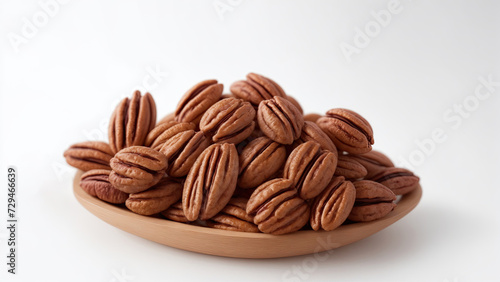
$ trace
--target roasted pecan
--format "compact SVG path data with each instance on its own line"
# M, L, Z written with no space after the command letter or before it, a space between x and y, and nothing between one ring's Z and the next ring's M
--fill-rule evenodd
M164 177L161 181L149 189L142 192L130 194L125 203L130 210L141 215L152 215L166 210L173 204L181 199L183 187L181 183L169 177Z
M310 210L306 201L299 197L297 191L293 186L293 182L289 179L277 178L264 183L255 190L248 201L246 210L248 214L255 215L254 222L258 227L261 232L278 235L297 231L303 227L309 220Z
M259 127L263 133L271 139L282 144L292 144L294 140L298 139L300 136L304 122L303 116L295 106L285 98L277 96L271 99L263 101L259 104L257 116Z
M139 145L139 146L144 145L145 139L148 133L154 128L156 121L156 106L154 100L148 92L143 97L139 91L135 91L131 98L124 98L114 111L110 120L108 136L111 148L114 154L124 148Z
M348 219L353 221L362 222L370 221L382 218L391 212L397 204L393 203L396 198L395 194L385 186L373 181L365 180L353 182L356 189L356 199Z
M114 154L108 144L103 142L95 141L88 141L75 144L71 146L64 152L64 156L68 164L74 167L84 171L88 171L94 169L110 169L110 161Z
M207 226L214 228L222 229L226 230L246 232L259 232L259 230L253 222L253 216L247 214L246 209L246 204L248 199L240 197L233 197L225 207L216 215L207 221Z
M309 141L300 145L292 151L287 160L284 169L284 177L293 181L293 186L298 190L300 197L307 200L315 197L321 193L326 187L332 178L334 174L337 163L337 157L331 151L321 150L319 143L313 141Z
M305 121L299 139L295 140L294 145L295 147L299 145L308 141L315 141L321 145L321 150L327 150L333 152L337 157L338 155L337 150L331 139L320 129L318 125L313 122L309 121Z
M205 111L218 101L222 94L223 88L223 84L218 84L217 80L207 80L199 83L194 86L187 92L184 95L180 101L175 112L175 120L179 122L191 122L198 125Z
M344 176L345 178L354 180L362 178L366 176L367 172L366 168L350 155L341 155L338 157L338 161L335 173L336 176Z
M181 132L190 130L194 130L197 126L192 123L180 123L175 121L172 121L159 124L148 134L145 142L146 146L150 147L156 150L160 150L164 143L172 137Z
M157 122L157 126L158 125L162 123L173 121L175 120L175 113L173 112L171 113L170 113L166 115L161 119Z
M169 139L163 145L160 150L167 158L169 165L166 172L169 176L176 177L182 177L186 176L198 157L210 144L210 143L204 135L203 132L196 132L193 130L187 130L179 133Z
M234 144L228 143L221 144L213 144L202 152L189 172L185 181L182 198L184 214L189 221L193 221L197 219L205 220L211 218L224 208L232 196L236 187L238 174L238 155Z
M246 145L239 156L240 172L238 182L238 186L242 188L252 188L258 186L267 180L277 172L282 167L286 160L286 150L284 146L266 137L261 137L256 139L255 139Z
M113 186L109 181L109 176L111 171L106 169L94 169L82 174L80 182L80 187L89 194L98 198L104 201L115 204L120 204L125 203L126 199L128 198L128 194L121 191L113 187Z
M323 192L319 196L314 199L311 209L311 214L310 223L312 228L316 231L322 229L328 231L333 230L342 224L347 218L351 212L356 198L356 191L354 185L349 181L345 181L344 177L340 176L338 177L334 177Z
M338 149L354 154L360 154L369 152L371 149L371 145L374 144L373 131L369 123L360 115L350 110L344 109L331 109L326 114L326 116L319 118L316 122L319 126L332 140Z
M289 95L286 96L286 97L288 101L289 101L298 109L301 114L303 114L303 110L300 104L296 99Z
M164 175L167 167L167 160L166 156L159 152L148 147L138 146L131 146L120 151L112 158L110 163L113 170L108 178L115 188L127 193L137 193L146 190L159 182Z
M184 223L186 223L190 222L185 216L183 210L181 201L179 201L172 205L166 210L160 213L165 217L173 221Z
M247 81L237 81L231 85L230 89L234 96L250 102L254 107L258 107L258 106L261 101L270 99L275 96L286 97L286 95L282 88L274 81L266 77L253 73L247 74Z
M374 181L382 184L387 187L393 192L397 195L403 195L412 191L418 187L419 183L419 177L415 175L410 171L403 168L390 167L370 178Z
M222 94L220 98L220 100L230 98L236 98L233 94L229 93L225 93L227 94Z
M212 141L221 143L225 142L230 143L239 143L249 136L253 131L255 127L254 119L256 114L254 109L249 103L237 98L228 98L219 101L213 105L204 113L200 123L200 128Z
M316 121L322 116L316 113L310 113L305 115L304 116L304 120L306 121L310 121L316 123Z
M394 165L388 157L382 153L374 150L367 153L357 155L351 154L350 156L356 160L362 165L366 168L367 172L365 178L370 179L379 173L390 167L394 167Z

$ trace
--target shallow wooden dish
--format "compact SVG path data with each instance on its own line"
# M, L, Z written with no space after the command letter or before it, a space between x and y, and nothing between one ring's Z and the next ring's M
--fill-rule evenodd
M416 207L422 197L422 190L420 186L414 191L402 197L397 206L391 213L382 219L370 222L344 225L332 231L300 231L285 235L272 235L260 233L249 233L221 230L191 225L175 222L161 218L149 217L136 214L123 207L110 204L102 201L95 197L89 195L80 188L79 184L82 171L78 171L75 176L74 183L74 194L78 201L89 211L106 222L122 230L155 242L172 247L195 252L228 257L249 258L271 258L295 256L320 252L340 247L357 241L367 237L385 228L403 217Z

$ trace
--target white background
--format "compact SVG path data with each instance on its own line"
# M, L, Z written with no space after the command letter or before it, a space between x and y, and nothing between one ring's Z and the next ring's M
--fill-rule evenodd
M277 280L290 281L500 281L500 251L499 192L498 177L500 166L500 3L492 1L401 1L383 28L375 22L373 14L387 9L389 1L252 1L227 0L213 1L73 1L43 8L49 0L34 1L0 1L0 158L1 164L0 223L0 281L152 281L203 280L237 281ZM181 95L198 81L214 77L224 84L227 92L231 83L244 78L248 72L257 72L273 78L302 103L305 111L323 113L330 108L343 107L355 110L370 121L375 133L375 148L386 153L398 163L405 161L421 178L424 194L420 205L401 221L367 239L332 252L325 261L317 261L311 256L266 260L231 259L198 254L166 247L126 233L99 220L79 205L72 193L72 180L75 170L66 165L62 156L64 150L73 143L98 138L107 141L106 124L117 102L138 87L150 90L156 100L160 117L173 111ZM19 170L18 209L19 225L18 276L6 274L6 169L11 164ZM372 28L368 44L356 43L357 29ZM480 84L480 77L493 80L489 90ZM340 46L356 48L356 53L346 56ZM483 95L479 100L475 95L476 89ZM429 141L438 132L442 137ZM462 115L455 111L464 107Z

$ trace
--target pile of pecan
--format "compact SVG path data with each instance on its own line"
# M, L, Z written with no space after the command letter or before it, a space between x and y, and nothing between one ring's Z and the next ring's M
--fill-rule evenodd
M351 110L337 108L329 110L325 115L313 114L304 115L300 104L272 80L261 75L249 73L246 80L233 83L230 88L231 94L223 94L223 85L214 80L199 82L183 96L175 111L157 122L156 107L153 97L148 93L144 95L137 91L129 98L123 99L112 114L109 126L109 143L92 141L75 144L65 151L64 156L69 164L85 172L81 177L80 186L87 193L109 203L123 205L135 213L147 216L161 216L169 220L215 228L238 231L283 234L305 229L330 231L343 224L376 220L388 215L395 207L396 196L408 193L418 187L419 178L406 169L396 168L388 157L372 149L374 141L372 128L366 119Z

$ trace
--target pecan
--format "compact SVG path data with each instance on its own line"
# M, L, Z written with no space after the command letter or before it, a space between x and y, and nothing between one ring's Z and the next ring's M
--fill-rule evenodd
M291 152L285 164L283 177L292 180L293 186L298 190L300 197L307 200L315 197L321 193L327 186L334 174L337 163L337 157L331 151L322 151L318 142L309 141L300 145Z
M353 221L362 222L370 221L382 218L391 212L397 204L393 203L396 198L395 194L385 186L373 181L367 180L361 180L353 183L356 189L356 199L348 219Z
M240 143L252 133L255 127L254 119L256 114L254 109L249 103L237 98L228 98L219 101L213 105L204 113L200 123L200 129L214 142Z
M108 178L115 188L127 193L137 193L146 190L159 182L164 175L167 167L167 160L165 155L155 150L148 147L138 146L131 146L120 151L112 158L110 163L113 170Z
M411 171L403 168L390 167L379 173L370 179L374 181L382 184L387 187L393 192L397 195L403 195L412 191L418 187L419 183L419 177L414 175Z
M299 197L297 191L293 186L293 182L289 179L277 178L264 183L255 190L248 201L246 210L248 214L255 215L254 222L258 227L261 232L278 235L297 231L303 227L309 221L310 210L306 201Z
M255 139L246 145L243 149L239 157L240 171L239 173L238 186L242 188L252 188L258 186L267 180L277 172L282 167L286 160L286 150L284 146L266 137L262 137Z
M356 191L354 185L349 181L345 181L344 177L340 176L338 177L334 177L327 187L319 196L314 199L311 209L310 225L315 231L322 229L328 231L333 230L342 224L347 218L351 212L356 198Z
M165 217L173 221L184 223L186 223L190 222L185 216L183 210L181 201L179 201L172 205L166 210L160 213Z
M64 152L64 156L68 164L74 167L84 171L88 171L94 169L110 169L110 161L113 156L113 153L110 147L107 143L96 141L88 141L75 144L71 146Z
M198 125L205 111L220 99L223 89L223 84L218 84L217 80L207 80L199 83L194 86L188 91L184 95L180 101L175 112L175 120L179 122L190 122Z
M154 127L156 122L156 106L154 100L148 92L143 97L139 91L135 91L131 98L124 98L114 111L110 120L108 136L111 148L114 154L124 148L132 146L143 146L147 135Z
M321 150L327 150L332 152L336 155L338 155L337 149L330 138L320 129L318 125L313 122L309 121L305 121L299 139L295 140L294 145L295 147L299 145L308 141L315 141L321 145Z
M286 95L282 88L274 81L264 76L253 73L248 73L246 81L238 81L234 83L230 86L230 90L234 96L250 102L254 107L258 107L259 103L262 101L270 99L276 96L286 97Z
M315 122L322 116L316 113L310 113L305 115L304 116L304 120L306 121L310 121L315 123Z
M328 135L339 150L346 151L350 153L357 154L368 153L371 149L371 145L374 144L373 131L369 123L360 115L350 110L344 109L331 109L326 114L326 116L319 118L316 122L323 131Z
M370 179L387 168L390 167L394 167L394 165L388 157L382 153L374 150L367 153L357 155L351 154L350 156L356 160L362 165L366 168L367 172L365 178Z
M145 145L152 148L156 150L160 150L164 143L172 137L177 134L184 131L190 130L194 130L197 126L192 123L181 123L174 121L166 122L157 125L147 136L146 140Z
M295 106L285 98L277 96L271 99L263 101L259 104L257 115L258 124L262 132L271 139L279 143L288 145L293 143L293 141L299 138L301 133L304 122L303 116Z
M207 226L214 228L234 231L249 232L259 232L259 230L253 222L253 216L247 214L246 210L246 206L248 199L240 197L233 197L229 202L219 213L207 221Z
M196 132L193 130L187 130L179 133L169 139L163 145L160 150L167 158L169 165L166 172L169 176L176 177L182 177L186 176L198 157L210 144L209 142L202 132Z
M289 95L286 96L286 97L288 101L290 101L299 111L303 116L303 110L300 104L296 99Z
M157 126L158 125L162 123L173 121L175 120L175 113L173 112L171 113L170 113L166 115L161 119L157 122Z
M155 185L146 191L130 194L125 203L130 210L141 215L152 215L166 210L180 199L182 195L182 184L172 178L164 177Z
M338 157L338 161L335 173L336 176L343 176L348 179L353 179L353 180L362 178L366 176L367 172L366 168L362 165L354 158L350 155L341 155Z
M98 198L104 201L115 204L120 204L125 203L126 199L128 198L128 194L121 191L113 187L113 186L109 181L109 177L111 170L103 169L94 169L82 174L80 182L80 186L83 190L89 194Z
M225 93L227 94L222 94L220 98L220 100L226 99L229 98L238 98L236 97L232 94L230 93Z
M230 143L225 143L221 144L214 144L207 148L202 153L197 159L187 176L184 186L182 198L184 214L189 221L193 221L197 219L205 220L211 218L224 208L232 196L236 187L238 174L238 156L235 145Z

